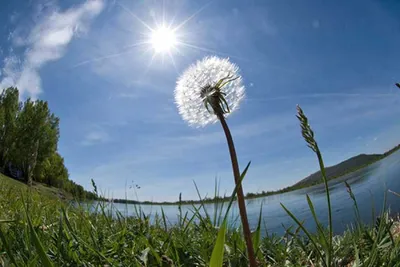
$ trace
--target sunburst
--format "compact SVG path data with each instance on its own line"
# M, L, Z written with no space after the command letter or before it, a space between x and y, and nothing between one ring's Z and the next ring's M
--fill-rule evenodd
M150 42L155 52L156 53L160 53L171 52L172 49L176 48L176 47L179 43L175 34L175 30L171 28L163 25L162 26L154 30L152 30L151 35Z
M151 55L147 64L147 71L151 66L155 58L161 58L163 63L166 55L170 58L171 62L176 69L174 57L176 53L183 55L182 48L187 48L196 50L234 58L238 58L236 56L202 47L195 45L191 42L185 39L184 29L183 29L186 24L211 4L211 1L202 7L178 24L168 23L165 18L164 6L162 19L160 16L160 23L155 22L152 26L143 20L126 7L119 2L115 3L143 25L146 30L143 34L143 38L139 42L123 47L118 52L105 55L80 62L74 65L73 67L77 67L95 62L106 60L111 58L118 57L131 52L133 48L140 47L144 47L145 53L150 53Z

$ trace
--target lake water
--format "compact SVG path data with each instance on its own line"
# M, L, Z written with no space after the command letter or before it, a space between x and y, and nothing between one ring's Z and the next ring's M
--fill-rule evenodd
M383 206L385 193L388 189L396 192L400 192L400 151L397 151L388 157L356 172L349 174L330 182L330 186L333 220L333 225L335 233L340 233L347 229L347 226L354 222L355 217L353 201L350 198L343 181L347 180L350 185L358 203L359 208L362 220L366 223L372 223L373 209L375 209L375 214L379 214ZM249 220L252 228L256 227L262 206L263 232L274 233L281 235L285 231L283 226L288 227L294 224L292 220L281 207L279 203L282 203L302 221L303 219L306 227L311 230L315 228L314 222L306 200L306 194L309 194L313 202L317 214L321 222L326 225L328 221L328 212L324 185L319 185L308 188L282 194L247 200L247 211ZM161 207L172 225L178 221L178 206L172 205L140 205L143 212L153 217L156 213L161 214ZM387 205L392 212L396 213L400 212L400 197L388 192L387 195ZM113 206L123 214L130 216L135 216L135 205L117 204ZM231 226L237 225L239 221L238 216L237 204L234 203L229 216ZM188 212L193 215L193 206L189 205L182 205L182 213ZM215 204L209 204L204 207L210 215L214 214Z

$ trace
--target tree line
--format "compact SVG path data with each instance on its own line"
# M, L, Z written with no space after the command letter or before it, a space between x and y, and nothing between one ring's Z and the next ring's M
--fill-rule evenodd
M50 111L47 101L27 99L22 103L19 99L19 90L13 86L3 90L0 96L0 171L5 174L17 178L21 179L31 186L34 181L65 190L77 198L96 198L93 193L85 191L83 187L70 180L68 170L64 163L64 158L58 153L58 142L60 135L59 124L60 120L55 114Z

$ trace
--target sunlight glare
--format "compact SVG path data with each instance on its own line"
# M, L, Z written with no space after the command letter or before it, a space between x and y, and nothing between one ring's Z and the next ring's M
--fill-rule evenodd
M200 46L189 43L183 39L186 35L182 31L186 24L190 21L211 4L211 2L207 3L177 25L173 25L174 18L170 23L165 21L165 10L163 5L163 15L159 24L155 18L155 26L154 28L135 14L131 10L121 3L117 1L117 5L120 7L149 31L147 31L142 33L144 37L142 40L124 47L117 52L108 54L93 58L77 63L73 67L78 67L95 62L101 61L121 56L132 52L131 50L136 47L145 47L145 54L151 50L153 51L151 58L148 62L146 72L152 64L153 60L160 56L164 64L165 55L169 57L176 71L177 71L174 58L174 53L176 52L183 56L184 54L180 49L184 47L207 52L211 52L217 54L221 54L233 57L233 56L218 51L214 51Z
M168 52L173 48L174 48L177 43L177 41L174 30L170 28L163 26L162 26L157 29L153 30L152 33L150 41L151 44L156 53Z

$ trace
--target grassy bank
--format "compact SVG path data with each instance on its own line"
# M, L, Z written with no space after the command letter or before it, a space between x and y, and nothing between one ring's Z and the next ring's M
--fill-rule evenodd
M95 212L89 212L83 208L73 207L51 194L44 194L35 189L30 189L21 183L2 177L0 183L0 265L9 266L15 265L22 266L216 266L214 247L222 244L219 256L223 261L223 266L246 266L247 262L245 245L240 229L233 229L228 227L224 240L218 234L221 228L223 214L211 214L201 217L198 212L191 214L180 214L180 221L175 225L170 225L167 219L161 213L153 223L138 209L137 216L128 218L119 213L115 217L104 207L105 203L97 204ZM361 225L333 238L332 249L332 266L399 266L400 258L400 249L399 228L384 214L374 228ZM323 251L324 239L328 234L324 229L324 235L319 232L312 234L312 238L317 242L315 247L310 239L297 235L302 231L295 227L288 229L283 237L271 235L261 238L261 213L260 221L253 234L257 258L261 266L321 266L325 255Z
M49 186L45 184L36 182L33 182L32 188L31 189L39 194L51 197L56 197L62 199L68 200L72 200L73 196L69 193L59 188ZM0 185L9 187L16 188L23 190L27 190L29 188L28 187L24 182L13 179L4 175L0 173Z

